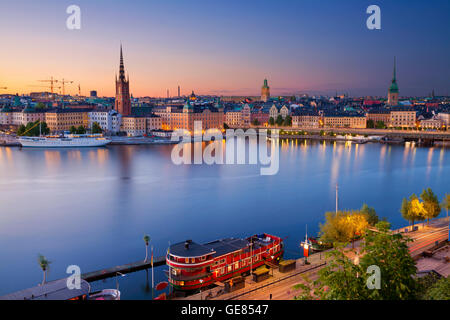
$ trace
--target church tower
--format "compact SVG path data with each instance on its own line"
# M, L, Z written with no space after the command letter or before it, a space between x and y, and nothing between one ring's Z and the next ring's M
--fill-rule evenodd
M391 84L391 85L388 90L388 103L386 103L390 106L394 106L398 105L399 90L396 79L396 60L394 56L394 65L393 78Z
M262 101L267 102L270 98L270 87L268 86L268 82L265 78L263 86L261 90L261 99Z
M127 116L131 114L131 104L129 88L129 77L125 78L125 71L124 66L122 48L122 44L120 47L120 61L119 78L116 77L116 91L115 106L115 110L119 112L122 116Z

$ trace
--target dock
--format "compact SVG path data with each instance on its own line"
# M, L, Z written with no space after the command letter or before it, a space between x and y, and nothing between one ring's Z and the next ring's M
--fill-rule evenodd
M92 282L113 277L115 277L118 273L125 274L142 270L148 269L152 267L150 260L145 261L141 261L135 262L123 265L113 267L96 271L86 273L81 275L81 278L88 282ZM153 267L161 266L166 264L166 256L154 258Z

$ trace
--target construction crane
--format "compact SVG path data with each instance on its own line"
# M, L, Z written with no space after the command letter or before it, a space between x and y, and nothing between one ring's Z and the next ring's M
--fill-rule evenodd
M60 89L62 88L57 86L51 85L47 86L43 85L44 86L34 85L27 85L30 87L48 88L50 88L52 92L51 94L53 99L55 96L55 94L53 92L54 89Z
M65 93L65 84L71 84L75 81L67 81L63 78L62 80L55 80L58 82L62 84L62 94L64 97Z
M50 79L41 80L37 80L37 81L42 82L47 82L51 84L48 86L51 90L52 95L54 92L54 84L58 82L59 81L55 79L54 80L52 76Z
M9 88L6 87L0 87L0 89L5 90Z

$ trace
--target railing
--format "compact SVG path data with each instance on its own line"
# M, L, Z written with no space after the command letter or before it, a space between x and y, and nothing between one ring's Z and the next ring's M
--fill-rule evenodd
M290 279L303 273L322 267L328 263L324 262L317 265L315 265L311 267L297 272L289 275L285 277L271 281L272 282L262 284L262 285L255 287L247 291L237 294L226 299L224 300L232 300L234 299L245 295L256 291L261 289L283 281L289 279Z

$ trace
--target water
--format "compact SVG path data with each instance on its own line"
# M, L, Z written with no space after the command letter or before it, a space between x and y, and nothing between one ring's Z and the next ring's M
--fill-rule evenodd
M193 165L174 166L170 157L172 146L112 146L96 149L46 150L10 148L0 148L0 295L36 285L42 280L42 273L37 263L37 256L40 252L51 261L49 276L50 280L64 277L68 265L77 264L86 272L140 260L145 258L144 234L149 234L155 247L155 256L165 255L168 244L189 239L199 242L208 241L223 237L245 237L249 235L264 232L286 237L286 256L298 258L301 254L297 244L304 238L306 224L311 235L316 233L326 211L333 211L335 207L335 184L339 183L339 206L343 209L358 209L364 202L374 207L381 217L387 217L395 228L406 224L399 212L402 199L413 193L420 194L423 188L431 187L440 198L450 190L450 149L372 144L359 145L337 142L285 141L280 142L280 169L278 175L261 177L259 165ZM151 299L151 272L141 271L118 279L123 299ZM92 284L95 289L116 287L116 278ZM165 280L164 267L155 268L155 284Z

